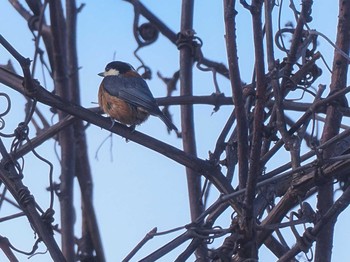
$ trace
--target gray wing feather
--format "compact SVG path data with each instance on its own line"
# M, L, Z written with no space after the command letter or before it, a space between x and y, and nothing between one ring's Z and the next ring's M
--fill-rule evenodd
M146 82L142 78L138 78L134 77L127 78L116 76L106 76L103 81L104 88L108 93L121 99L137 107L141 107L151 114L160 117L162 121L166 124L170 131L172 129L177 130L176 126L161 112L159 108L155 99L150 91L148 86Z
M161 112L158 107L157 103L149 89L147 83L141 78L132 77L128 78L125 78L117 76L108 76L104 78L103 82L105 90L110 94L119 98L135 106L144 108L146 110L151 114L159 115Z

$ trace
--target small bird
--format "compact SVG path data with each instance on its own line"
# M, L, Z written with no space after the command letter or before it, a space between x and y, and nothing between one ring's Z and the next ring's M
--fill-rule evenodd
M104 72L98 74L99 76L104 77L100 85L98 95L98 102L103 111L113 119L130 126L134 128L136 126L146 121L150 114L158 117L165 123L169 130L177 130L176 126L165 116L159 108L157 103L145 81L130 64L119 61L114 61L107 64Z

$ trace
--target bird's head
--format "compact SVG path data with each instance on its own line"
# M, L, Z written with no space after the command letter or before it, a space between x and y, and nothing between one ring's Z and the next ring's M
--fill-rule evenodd
M105 71L98 74L98 75L102 77L109 76L117 76L120 74L124 74L130 71L133 71L134 73L135 69L129 64L121 61L114 61L109 63L108 63L105 68Z

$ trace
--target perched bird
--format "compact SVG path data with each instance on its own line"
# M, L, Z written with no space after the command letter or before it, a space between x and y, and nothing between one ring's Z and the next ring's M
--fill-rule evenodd
M145 81L130 64L119 61L114 61L106 65L104 72L97 74L100 76L104 77L100 85L98 96L98 102L103 111L113 119L118 121L121 123L134 127L146 121L150 114L158 117L165 123L169 130L177 130L176 126L165 116L159 108L157 103Z

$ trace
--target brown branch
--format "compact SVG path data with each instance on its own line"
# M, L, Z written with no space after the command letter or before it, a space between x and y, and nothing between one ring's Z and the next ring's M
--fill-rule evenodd
M346 88L340 90L334 93L329 95L328 97L321 100L318 100L311 104L309 108L307 108L305 112L295 123L288 131L289 134L294 134L292 133L297 132L300 127L307 121L314 112L317 112L317 108L322 108L329 103L331 103L338 100L340 96L344 96L346 93L350 92L350 87L346 87ZM283 139L281 139L277 141L272 149L264 155L261 159L263 165L282 147L284 142Z
M237 14L235 7L234 1L230 0L224 0L225 37L230 79L237 123L238 156L239 176L239 188L244 188L246 184L246 181L248 173L248 130L246 113L245 109L242 89L242 85L239 68L238 61L237 47L236 36L236 27L235 18Z
M30 30L34 33L34 31L37 31L41 34L38 37L42 36L46 47L47 54L52 65L52 42L51 29L45 22L44 14L41 13L44 12L44 5L39 1L26 1L29 7L33 13L33 15L27 10L16 0L10 0L10 2L15 9L27 22ZM40 21L39 17L42 17L42 20Z
M12 47L12 46L1 34L0 36L0 43L19 63L22 69L24 78L23 77L23 81L24 91L28 93L34 92L34 86L33 79L32 79L29 66L30 66L30 59L28 58L23 57L20 53L18 53L16 49Z
M95 259L102 262L105 261L105 257L101 238L93 203L93 196L92 177L88 154L85 130L82 120L79 120L74 123L74 141L76 142L75 151L76 160L75 167L75 175L77 176L81 191L82 197L82 237L81 241L85 244L80 247L80 252L84 255L84 259L92 259L95 255ZM67 45L68 84L71 100L80 105L80 94L79 77L78 58L76 42L77 13L78 13L75 0L66 1ZM94 250L97 254L94 255Z
M75 175L75 160L76 162L74 131L70 125L59 134L59 141L61 149L61 164L60 187L60 201L61 219L62 241L62 251L68 261L73 261L75 257L74 244L74 230L75 212L73 202L73 190L74 186L73 182ZM51 22L53 55L53 76L55 92L57 95L71 101L72 97L68 79L68 72L67 61L68 57L66 39L67 39L66 22L63 11L62 3L54 0L49 1L50 18ZM59 119L63 119L67 114L63 111L58 111Z
M193 112L193 105L181 105L181 118L183 145L184 151L196 157L196 147ZM193 65L192 51L191 47L183 45L180 51L180 92L181 96L192 96L193 91L192 82L192 63ZM202 206L200 198L201 192L199 177L193 173L191 169L186 169L191 211L191 217L194 221L202 211ZM192 32L193 12L193 1L191 0L183 1L182 9L181 28L183 34L188 34L185 32ZM187 37L191 37L189 34Z
M55 136L62 130L73 123L76 119L76 118L70 115L68 115L57 123L48 128L32 139L31 138L30 142L23 145L17 150L16 151L12 156L14 159L18 159L22 157L28 153L33 149L34 149L39 146L46 141L54 136Z
M157 228L156 227L154 228L146 234L146 235L135 247L123 260L123 262L126 261L124 262L130 261L137 252L151 239L152 239L157 232Z
M336 46L341 50L348 55L349 54L350 40L350 2L346 1L339 1L339 13L336 43ZM335 221L324 226L318 235L316 241L315 258L316 262L322 260L327 261L331 261L331 257L333 244L333 238ZM346 88L348 68L348 62L346 58L342 56L339 52L335 51L334 53L332 73L330 88L331 93L337 92L339 90L343 90ZM343 104L343 102L346 98L344 96L339 98L339 103L328 105L326 114L326 118L322 136L321 139L321 143L323 143L335 136L339 133L340 126L342 118L342 115L338 109L337 104ZM333 202L333 196L334 192L332 183L328 183L319 187L317 207L321 215L325 214L332 206ZM323 158L328 159L331 155L334 148L328 148L323 151Z
M30 12L29 11L25 9L23 5L20 4L18 0L11 0L9 1L10 3L14 8L25 20L29 21L29 20L32 16Z
M179 45L178 47L180 52L180 92L181 96L192 96L193 92L193 77L192 73L193 57L193 50L190 45ZM183 146L184 152L197 157L197 151L195 135L193 105L183 105L180 107L181 111L181 125ZM201 196L201 177L192 168L186 168L187 183L191 217L191 221L195 221L198 216L203 212L204 208ZM193 24L194 0L182 0L181 25L181 34L184 39L187 39L191 45L193 34ZM196 250L196 257L198 258L205 259L207 251L202 247Z
M149 21L156 26L159 31L174 44L176 45L177 39L177 34L173 31L163 22L157 17L139 1L137 0L123 0L133 5L135 10L138 10L134 13L138 12L143 16ZM208 67L215 68L216 72L226 77L228 77L228 72L227 68L223 64L212 61L204 57L203 57L201 61L202 64Z
M250 164L246 186L246 190L244 198L244 203L243 216L244 220L243 225L244 225L243 229L245 232L244 239L245 247L239 252L239 256L243 258L256 259L258 258L258 251L255 239L256 239L256 232L253 201L254 202L256 191L256 185L258 177L262 173L262 168L260 159L263 133L264 111L266 96L267 84L265 80L264 53L263 46L262 15L262 1L258 0L252 0L251 11L253 24L255 59L256 89L256 100L254 109L253 132L251 143Z
M302 38L303 28L305 24L308 19L311 12L311 10L312 0L305 0L303 1L302 2L302 8L293 36L290 49L289 50L285 68L282 80L281 87L281 92L283 97L289 84L290 85L292 84L290 77L292 76L292 72L294 64L297 62L298 56L298 47L299 49L301 42L302 44Z
M219 107L225 105L233 105L233 101L232 97L227 97L223 94L218 95L212 94L214 95L204 96L196 96L192 95L184 96L175 96L159 98L156 99L158 104L166 106L171 105L187 105L192 104L190 105L199 104L206 104L216 106L214 107Z
M277 63L275 60L274 52L273 31L272 14L273 6L271 1L267 0L264 1L265 7L265 20L266 44L266 48L268 68L269 74L271 78L270 82L274 95L276 101L273 101L272 105L273 109L267 127L271 127L272 130L275 130L275 126L276 118L282 113L278 111L282 109L282 103L280 98L279 89L280 87L278 79L278 74ZM266 153L270 147L271 143L271 139L264 139L263 142L261 152L262 155ZM277 124L277 129L283 125ZM274 131L275 134L278 131Z
M294 258L297 254L310 248L317 235L326 227L330 224L334 224L341 212L342 212L349 206L350 202L350 186L344 192L328 210L320 220L316 224L313 228L307 228L302 238L298 240L298 243L290 250L283 255L277 262L285 262L289 261Z
M9 261L13 262L17 262L19 261L14 254L10 247L10 243L8 239L4 237L0 236L0 248L9 260Z
M36 208L36 204L34 198L30 193L27 187L25 187L20 178L24 174L18 174L2 141L0 139L0 152L3 157L2 162L0 165L0 178L2 182L11 193L19 204L21 208L25 213L29 221L33 227L45 244L49 251L51 256L54 261L66 261L55 240L52 233L51 225L44 223L43 219L38 212Z
M298 170L286 173L290 175L294 174L293 183L289 188L285 195L282 198L263 221L260 225L263 227L267 225L276 224L280 222L289 211L291 209L297 204L304 199L306 193L312 188L314 188L317 182L317 178L319 175L314 171L318 169L323 170L322 177L326 179L329 179L341 176L342 174L346 174L350 172L350 160L345 160L337 163L331 164L325 164L321 166L318 166L314 164L308 164L304 167L302 172ZM264 230L258 234L258 242L260 246L271 233L271 230Z
M146 257L138 261L141 262L145 262L156 261L163 256L182 244L188 240L192 237L189 231L187 231L170 242L163 246ZM126 262L128 260L123 260L123 262L125 261Z
M217 162L218 161L220 160L220 156L224 150L225 150L226 146L233 147L233 145L226 145L226 144L225 140L232 126L236 119L235 109L233 111L229 117L222 130L216 142L216 144L214 152L210 155L210 159ZM229 157L229 155L226 155L226 159L230 158ZM227 150L226 149L226 154L227 154ZM232 100L231 98L231 102L232 104Z

